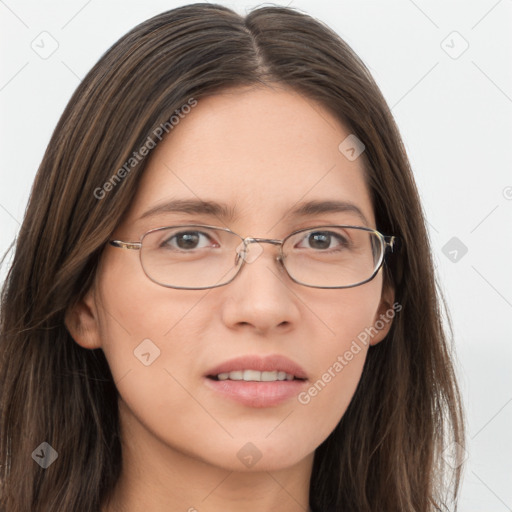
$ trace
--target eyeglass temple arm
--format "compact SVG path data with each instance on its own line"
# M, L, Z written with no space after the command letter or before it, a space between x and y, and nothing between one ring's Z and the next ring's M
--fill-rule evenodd
M124 249L138 250L142 247L140 242L125 242L118 240L110 240L109 243L112 246Z
M395 236L384 236L387 245L390 249L390 251L394 253L399 252L400 249L402 244L401 245L401 240L399 237Z

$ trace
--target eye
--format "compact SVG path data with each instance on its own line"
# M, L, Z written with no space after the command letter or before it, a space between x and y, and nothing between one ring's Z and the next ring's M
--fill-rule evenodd
M196 231L182 231L166 238L162 243L161 246L165 248L184 250L191 250L204 248L210 246L218 246L207 233Z
M309 245L304 248L308 248L320 250L324 250L336 248L341 249L345 248L349 246L349 240L341 234L331 231L316 231L312 232L308 232L301 243L305 242Z

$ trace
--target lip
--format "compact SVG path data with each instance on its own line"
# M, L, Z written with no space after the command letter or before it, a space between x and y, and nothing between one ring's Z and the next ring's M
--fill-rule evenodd
M279 355L258 356L252 355L248 355L235 358L220 364L207 372L205 376L215 376L221 373L227 373L238 370L250 369L260 371L283 371L293 375L298 379L307 379L307 375L305 371L301 366L285 356Z
M307 375L304 369L289 358L279 355L272 355L264 357L250 356L240 357L224 362L208 371L204 379L207 386L214 391L224 397L246 406L256 408L275 407L298 395L307 384ZM244 369L249 369L261 371L283 371L290 374L301 380L263 382L251 381L233 381L229 380L219 381L209 378L219 374Z

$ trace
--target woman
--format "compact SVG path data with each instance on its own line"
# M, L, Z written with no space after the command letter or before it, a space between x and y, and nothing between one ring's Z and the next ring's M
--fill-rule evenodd
M127 511L146 510L425 511L454 509L462 466L447 457L464 446L463 414L442 319L425 223L407 157L389 109L364 64L336 34L314 19L286 7L257 8L244 18L220 5L194 4L163 13L134 28L104 55L79 86L61 117L38 172L2 296L1 345L1 506L4 511Z

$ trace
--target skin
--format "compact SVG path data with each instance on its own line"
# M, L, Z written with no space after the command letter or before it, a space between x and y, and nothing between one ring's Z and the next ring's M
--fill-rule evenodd
M365 328L372 326L394 301L393 290L383 289L382 270L371 282L349 289L322 289L305 287L292 281L275 260L279 248L263 243L263 252L228 285L208 290L180 290L162 287L148 279L141 268L138 252L106 247L94 284L82 302L68 314L66 324L76 342L87 349L103 349L121 397L119 403L124 463L121 478L103 512L149 510L157 512L172 510L211 512L228 510L298 512L309 510L308 498L314 451L333 430L348 407L358 383L369 346L361 345L362 350L305 406L295 397L275 407L255 408L230 401L204 386L204 374L215 365L240 355L283 354L306 369L310 385L318 380ZM371 227L376 227L370 196L364 178L362 157L350 162L337 147L350 134L324 107L288 89L255 87L235 88L202 100L153 151L133 204L112 238L136 242L149 229L178 223L197 223L224 226L243 236L283 239L292 230L326 224L364 224L354 213L330 213L294 219L285 214L300 201L318 199L347 200L359 206ZM233 220L203 214L168 213L138 221L143 212L167 200L176 198L207 199L226 203L238 214ZM147 337L161 350L160 356L147 367L134 356L134 349ZM242 464L236 453L250 441L262 456L251 468ZM383 340L391 325L391 321L370 341L371 346Z

